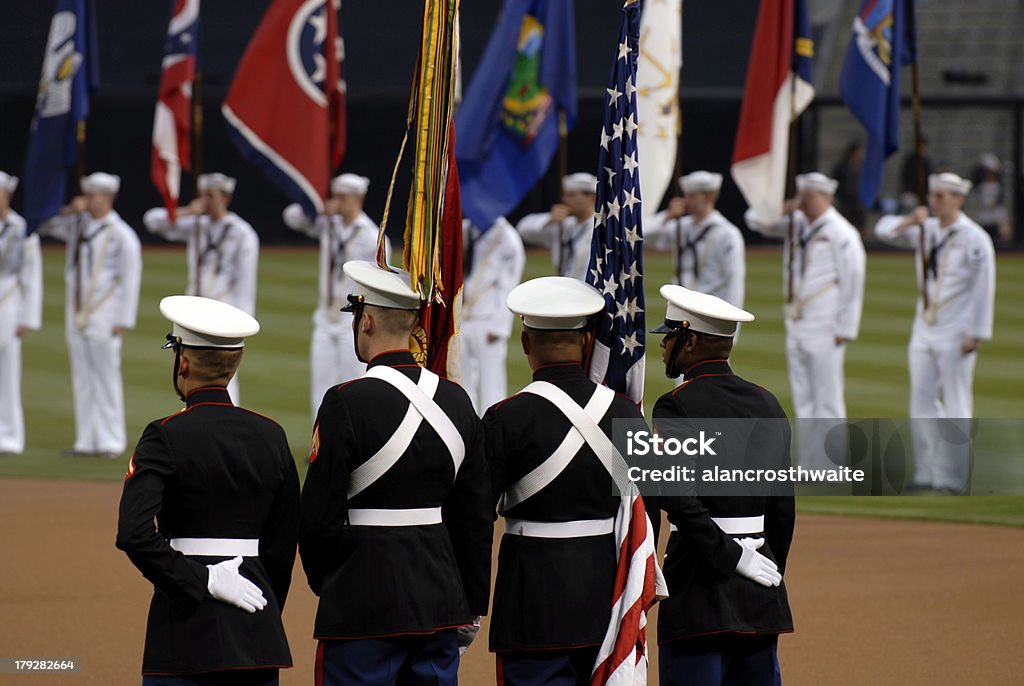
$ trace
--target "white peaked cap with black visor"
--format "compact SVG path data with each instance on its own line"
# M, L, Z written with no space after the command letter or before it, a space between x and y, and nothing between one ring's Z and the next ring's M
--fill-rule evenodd
M244 347L244 339L259 332L260 324L254 317L232 305L205 297L179 295L162 298L159 306L161 314L172 322L172 333L168 335L168 342L165 347L181 346L195 348L239 349Z
M754 315L715 296L696 291L677 285L665 285L660 288L660 294L667 302L667 310L664 323L651 330L652 334L670 334L687 330L716 336L731 337L735 335L739 323L749 322L755 319Z
M582 329L587 326L590 316L604 309L605 300L601 293L590 285L573 278L557 276L534 278L517 286L509 293L506 302L508 309L521 317L525 327L542 330L569 330Z
M409 310L419 310L421 302L419 294L410 287L410 274L401 270L383 269L375 263L364 261L349 261L343 264L344 273L354 282L354 286L348 298L349 304L341 310L351 312L360 304L392 309Z

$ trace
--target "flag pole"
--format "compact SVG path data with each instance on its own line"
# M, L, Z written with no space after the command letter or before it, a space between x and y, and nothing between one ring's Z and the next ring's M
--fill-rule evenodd
M202 101L202 73L197 64L192 84L193 143L192 150L192 155L195 197L200 198L199 178L203 171L202 156L203 124ZM194 214L193 241L195 246L194 261L194 272L195 276L194 293L197 297L202 295L201 282L202 251L200 214Z
M563 180L568 174L568 146L567 142L568 132L566 112L561 106L558 111L559 153L559 171L558 186L561 192ZM558 275L564 275L566 258L564 237L565 229L564 220L558 223L559 256Z
M334 307L334 276L336 267L332 225L334 214L327 214L327 204L331 198L331 192L330 188L333 171L334 152L337 141L337 99L329 94L327 99L328 103L328 126L327 167L328 173L326 195L324 203L324 212L327 216L320 231L326 232L328 255L328 273L326 277L326 299L329 313L333 313ZM333 11L333 6L328 3L326 11ZM324 51L326 59L328 48L325 41Z
M790 96L790 118L786 176L784 199L791 197L795 191L795 181L797 161L797 147L798 121L796 101L796 75L794 70L790 76L791 81ZM794 299L794 272L796 235L795 218L795 212L791 210L787 215L788 219L788 233L786 303L791 304Z
M81 238L83 231L82 225L83 221L83 213L77 213L75 228L75 289L74 306L76 319L81 309L82 273L81 265L82 243ZM86 119L82 118L76 124L76 146L77 150L76 171L78 188L72 197L77 197L81 192L81 182L85 175L85 149L87 134Z
M679 180L682 174L683 121L681 103L681 88L678 88L676 100L676 124L677 146L672 179L670 183L670 199L684 195L679 184ZM675 222L676 262L676 283L682 286L682 242L681 217L676 217ZM681 2L680 9L680 23L683 24L685 7Z
M926 205L924 160L922 152L922 137L919 68L918 62L915 60L912 65L912 101L915 145L914 152L916 164L916 190L920 205ZM927 276L928 258L926 249L925 232L924 226L922 223L919 227L919 240L918 244L922 274L921 283L921 293L923 310L927 311L930 305L927 287Z

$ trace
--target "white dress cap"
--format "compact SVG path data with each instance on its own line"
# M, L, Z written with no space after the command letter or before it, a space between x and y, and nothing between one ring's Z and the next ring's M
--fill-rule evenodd
M218 173L201 174L198 178L198 186L200 191L215 190L231 195L235 191L237 180L218 172Z
M180 339L182 345L188 347L205 347L235 349L244 347L244 338L258 333L261 327L256 319L242 310L224 302L203 297L178 295L165 297L161 300L159 308L162 315L173 323L172 335Z
M335 195L344 195L348 194L365 196L368 190L370 183L370 178L350 173L345 173L334 178L331 183L331 193Z
M954 173L948 172L944 172L939 174L930 174L928 180L929 191L936 191L941 190L964 196L968 194L972 187L972 183Z
M82 178L80 186L82 193L88 194L93 193L114 195L119 192L120 184L120 178L119 176L101 172L95 172Z
M591 174L583 172L579 172L563 177L562 182L562 187L563 191L575 191L596 194L596 190L598 182L597 178Z
M811 190L833 195L838 187L839 182L819 172L810 172L812 173L803 174L796 176L796 186L798 191Z
M679 182L681 188L684 193L691 192L716 192L720 191L723 179L721 174L704 171L697 171L680 177Z
M603 295L590 285L573 278L557 276L536 278L522 283L509 292L506 303L509 310L521 316L524 326L534 329L549 330L568 330L585 328L590 316L604 309L605 303Z
M693 331L719 336L730 337L735 335L738 323L754 321L754 315L715 296L688 289L678 285L665 285L660 288L660 294L667 302L666 323L652 330L652 333L669 333L680 328L688 328Z
M0 190L5 190L12 193L16 190L19 181L18 177L7 174L6 172L0 171Z
M366 261L349 261L343 264L344 273L355 282L351 295L361 299L362 303L384 308L407 310L418 310L421 303L419 294L410 287L410 273L400 270L387 270L380 268L377 264ZM351 312L351 306L342 309Z

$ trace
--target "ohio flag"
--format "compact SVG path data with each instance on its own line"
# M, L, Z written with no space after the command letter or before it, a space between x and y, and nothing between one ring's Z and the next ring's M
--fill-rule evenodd
M159 93L154 118L152 141L151 178L162 197L172 223L174 219L180 193L181 169L190 169L190 140L191 130L192 84L196 72L200 0L172 0L170 20L165 45Z

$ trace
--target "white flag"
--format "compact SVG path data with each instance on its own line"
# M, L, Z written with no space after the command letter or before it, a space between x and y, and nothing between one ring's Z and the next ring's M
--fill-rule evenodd
M644 3L641 21L640 50L637 79L638 135L639 158L642 162L640 169L645 216L655 214L674 174L678 135L677 129L679 113L679 84L682 61L682 0L649 0Z

